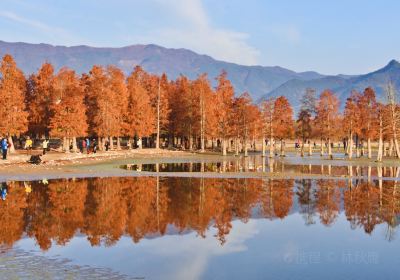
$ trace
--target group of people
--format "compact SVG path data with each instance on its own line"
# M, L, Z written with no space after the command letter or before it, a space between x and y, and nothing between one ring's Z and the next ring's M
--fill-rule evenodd
M88 138L84 139L81 140L79 147L81 153L87 152L85 153L90 154L91 152L96 153L98 148L98 146L96 140L96 139L91 140ZM106 150L108 150L108 147L106 142Z
M2 159L5 160L7 159L8 152L11 147L12 147L12 143L9 141L7 137L3 137L0 141L0 146L2 154ZM28 136L25 141L24 148L27 152L28 155L31 155L33 147L33 143L32 139ZM42 143L42 149L43 147L42 154L45 155L48 149L49 141L48 139L44 139Z
M96 153L98 149L98 144L95 138L91 139L88 137L78 142L78 146L81 153L85 153L89 154L92 153ZM2 154L3 160L6 160L10 149L13 143L9 141L7 137L2 137L0 140L0 147ZM32 139L28 135L25 139L21 138L19 140L19 144L27 153L27 155L32 155L33 146L34 144ZM42 149L42 155L45 155L49 149L49 139L45 138L41 143ZM109 151L111 147L111 142L107 139L104 144L105 151ZM137 141L137 147L142 149L142 140L140 137ZM127 144L130 149L132 145L131 139L129 139ZM70 150L73 149L72 145L69 146Z

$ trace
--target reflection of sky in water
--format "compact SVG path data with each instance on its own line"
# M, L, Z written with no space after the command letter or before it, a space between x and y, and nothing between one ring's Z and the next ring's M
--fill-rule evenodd
M282 220L251 219L246 223L237 220L232 222L233 226L223 247L213 236L216 232L214 228L209 229L205 240L192 232L180 235L167 235L151 239L143 239L135 245L129 237L122 237L113 247L91 247L85 236L76 236L65 246L54 245L43 255L70 259L76 264L110 268L121 273L137 277L147 277L144 279L398 279L400 259L398 255L400 244L396 238L391 242L385 240L387 225L383 224L377 226L371 235L366 234L362 228L352 229L343 212L339 215L335 223L328 227L318 223L305 227L303 217L299 214L295 213ZM25 238L17 242L16 246L26 250L37 249L33 240Z

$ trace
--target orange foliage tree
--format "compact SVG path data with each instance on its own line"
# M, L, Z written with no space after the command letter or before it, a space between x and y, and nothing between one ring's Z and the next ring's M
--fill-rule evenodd
M28 86L26 100L28 105L27 107L29 114L28 121L29 119L29 125L28 127L30 132L38 136L48 136L49 134L51 111L51 107L54 97L54 67L49 63L44 63L36 74L31 75L28 80Z
M149 94L146 90L144 86L144 79L146 79L147 75L140 66L137 66L131 74L127 79L127 83L128 103L126 117L125 121L126 127L126 134L132 136L136 136L140 138L145 137L150 137L155 130L155 123L156 119L153 111Z
M360 112L359 107L356 105L359 103L360 95L357 91L352 91L351 95L346 101L343 119L343 127L347 134L348 140L347 142L346 153L351 160L353 153L353 139L355 134L357 134L357 139L361 123ZM357 152L358 150L358 144L357 146Z
M69 151L69 142L72 141L73 150L74 148L75 152L77 148L76 137L83 136L87 134L86 108L84 104L84 89L74 71L66 68L62 68L55 78L53 97L53 102L50 106L51 114L49 127L51 136L63 138L64 150Z
M220 139L222 145L221 149L222 151L222 155L227 155L227 143L228 137L230 137L232 133L230 123L231 125L232 119L233 100L234 94L234 89L231 83L227 78L227 74L224 70L217 78L218 84L216 90L216 101L215 114L217 121L217 127L218 135Z
M288 139L292 138L294 133L294 129L293 110L286 97L280 95L275 101L274 105L273 118L273 122L275 137L279 139L281 143L281 156L285 156L285 146L284 139Z
M316 125L320 135L321 139L321 155L323 155L323 142L324 138L327 142L328 148L328 154L331 159L333 157L332 153L331 144L332 139L336 136L339 128L338 125L340 123L339 106L339 101L332 91L328 90L324 90L321 94L316 107Z
M27 119L28 115L25 106L26 80L21 70L17 66L11 55L5 55L2 60L0 66L0 96L3 104L0 108L0 134L8 136L11 143L13 142L11 136L15 135L19 135L27 130ZM14 148L13 144L11 150L12 152Z

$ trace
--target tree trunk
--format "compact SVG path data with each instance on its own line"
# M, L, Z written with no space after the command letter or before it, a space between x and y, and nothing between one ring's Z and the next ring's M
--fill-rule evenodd
M246 138L244 138L244 156L247 157L248 155L248 150Z
M158 80L158 86L157 103L157 125L156 142L156 149L159 149L160 147L160 112L161 93L159 92L161 91L160 78Z
M10 154L15 153L15 148L12 137L10 136L9 135L8 140L9 144L11 145L9 149L8 150L8 151Z
M222 148L222 155L225 156L227 155L227 153L226 140L224 139L222 139L222 144L221 142Z
M205 139L203 135L201 138L201 152L204 153L205 151Z
M301 146L301 157L304 157L304 141L303 139Z
M270 137L270 141L269 145L270 143L269 153L269 157L272 158L274 157L274 145L273 141L274 141L273 137Z
M235 156L239 156L239 137L236 137L235 142Z
M193 138L190 134L189 139L189 150L192 151L193 149Z
M121 144L120 137L117 137L117 150L120 151L121 149Z
M132 150L132 146L133 142L134 141L132 137L129 137L129 141L128 144L129 142L128 149L131 150Z
M396 157L399 158L400 158L400 149L397 137L395 135L394 138L394 144L396 153Z
M380 128L379 138L378 147L377 161L380 162L382 161L383 155L383 142L382 137L383 139L382 134L382 128Z
M383 156L387 156L386 142L384 140L383 143Z
M393 139L390 139L389 146L388 156L391 157L393 154L393 146L394 142L393 144Z
M76 153L78 151L77 146L77 144L76 137L73 137L72 140L73 152Z
M69 148L68 141L66 137L63 137L63 143L62 150L65 152L69 152Z
M331 140L332 139L328 138L328 155L330 159L333 159L332 149L331 144Z
M360 156L359 142L359 138L357 133L356 136L356 157L359 158Z
M265 136L264 138L263 136L262 141L262 157L265 157L266 153Z
M111 135L109 138L110 148L109 146L110 150L112 150L114 149L113 137Z
M351 132L350 131L350 135L348 145L348 158L351 159L353 154L353 136Z
M324 145L322 137L321 139L321 143L320 152L320 156L323 156L324 154Z
M362 158L365 154L365 152L364 141L362 142L361 153Z
M174 137L171 135L169 135L168 138L169 139L168 142L168 148L171 149L173 148L174 144Z
M368 158L371 159L372 157L371 141L371 140L370 138L367 139L368 153Z
M280 145L280 156L283 157L285 156L285 141L282 139L281 138Z
M308 145L309 150L308 153L309 156L312 156L312 147L311 140L309 140Z

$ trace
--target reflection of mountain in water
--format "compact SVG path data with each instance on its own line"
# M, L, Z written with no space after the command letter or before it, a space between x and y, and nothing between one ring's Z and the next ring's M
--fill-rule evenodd
M393 239L394 229L399 225L400 205L400 198L397 181L366 181L357 179L341 180L312 179L290 180L264 179L178 178L130 177L128 178L104 178L69 180L56 180L46 184L39 182L26 183L12 182L8 183L8 195L6 200L0 202L0 224L0 244L10 246L24 236L34 238L41 249L47 250L55 243L63 246L76 235L85 235L92 246L113 246L123 235L130 236L135 243L144 238L153 238L169 234L184 234L195 231L200 237L206 238L211 227L217 228L215 238L223 245L226 241L226 236L230 234L233 219L246 222L250 219L283 219L293 213L300 213L303 217L306 225L320 223L329 226L334 225L339 213L343 211L352 228L363 228L366 233L371 233L377 224L388 224L388 240Z

